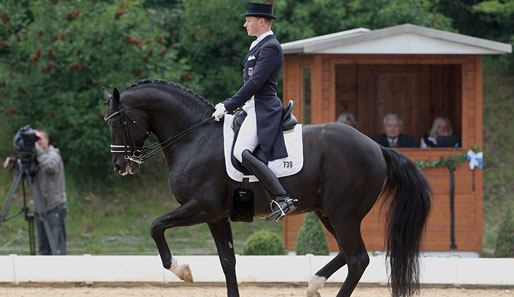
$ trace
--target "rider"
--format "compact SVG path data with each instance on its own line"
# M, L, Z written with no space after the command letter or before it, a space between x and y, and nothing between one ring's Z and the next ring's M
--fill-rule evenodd
M260 160L252 153L259 143L269 161L284 158L288 156L284 140L281 123L283 106L276 92L277 82L283 63L283 55L281 46L271 30L272 20L277 18L273 16L273 6L269 4L249 2L246 13L241 16L247 17L244 25L249 36L256 36L244 60L244 84L232 97L216 105L216 110L212 115L217 122L227 111L231 113L241 106L246 111L247 116L241 126L240 131L233 150L236 158L261 181L273 197L270 204L272 212L267 218L269 220L275 218L278 222L289 212L296 208L293 202L273 172Z

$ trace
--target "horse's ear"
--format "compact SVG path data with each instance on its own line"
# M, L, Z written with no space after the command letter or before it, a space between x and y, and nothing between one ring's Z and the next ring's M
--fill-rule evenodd
M102 87L102 92L104 100L104 104L108 104L110 99L112 98L112 95L106 88Z
M114 102L112 102L116 104L120 103L120 94L117 88L114 88L113 95Z

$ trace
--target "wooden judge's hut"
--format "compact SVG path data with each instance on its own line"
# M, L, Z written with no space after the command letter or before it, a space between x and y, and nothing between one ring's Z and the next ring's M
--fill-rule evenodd
M494 55L512 52L511 45L453 33L407 24L376 30L360 28L282 44L285 57L283 87L283 101L295 100L294 113L302 124L334 122L341 113L348 111L355 115L361 132L371 137L383 132L383 119L386 114L395 113L403 119L403 133L413 136L419 147L422 136L430 130L433 121L436 117L447 116L453 127L453 133L462 137L458 148L397 148L400 152L419 164L433 189L433 205L423 243L422 251L443 251L476 252L482 250L482 169L471 170L465 155L475 147L482 148L482 55ZM384 214L379 215L378 202L364 220L361 228L366 247L370 251L384 251ZM294 251L297 234L303 223L305 215L285 217L284 236L286 249ZM337 244L332 236L326 231L330 251L338 251ZM457 165L453 171L451 164Z

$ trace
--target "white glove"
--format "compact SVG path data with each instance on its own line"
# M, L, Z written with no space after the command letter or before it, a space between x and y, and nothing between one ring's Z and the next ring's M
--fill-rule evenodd
M215 111L212 115L213 116L215 121L219 121L224 115L226 113L226 109L223 103L218 103L215 107L216 110Z

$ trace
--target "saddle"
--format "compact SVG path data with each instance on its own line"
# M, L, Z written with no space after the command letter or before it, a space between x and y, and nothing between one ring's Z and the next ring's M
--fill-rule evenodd
M233 118L232 128L234 132L234 136L232 144L231 153L231 162L234 167L245 175L253 175L250 171L245 168L234 156L233 152L236 140L241 126L247 115L248 114L242 109L234 113L234 120ZM297 123L297 119L292 113L293 106L293 102L291 99L283 110L282 123L283 131L293 130ZM264 152L259 144L253 152L253 156L254 155L265 164L268 165L268 160Z

